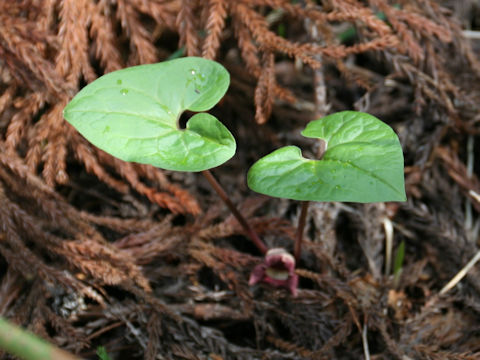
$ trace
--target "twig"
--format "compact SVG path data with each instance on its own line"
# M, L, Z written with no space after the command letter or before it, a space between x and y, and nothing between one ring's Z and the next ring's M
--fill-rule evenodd
M474 198L477 202L480 202L480 194L479 194L473 190L470 190L469 193L470 196Z
M480 259L480 249L469 262L441 289L440 294L442 295L444 294L454 287L468 272Z
M370 360L369 345L368 346L367 332L368 328L367 327L367 322L365 321L363 326L362 333L362 341L364 352L365 360Z
M315 118L320 118L326 115L330 108L330 106L327 102L327 88L325 82L324 71L324 67L318 67L313 70L314 74L313 79L314 90L315 100L315 110L314 114ZM308 34L311 41L317 43L321 46L325 46L325 41L320 33L316 24L307 17L304 22L304 26ZM323 61L321 54L316 54L313 56L321 65Z
M461 32L465 37L469 39L473 39L480 40L480 31L465 30Z
M266 246L259 237L243 216L232 202L226 193L210 171L209 170L205 170L201 172L227 206L234 216L244 229L247 234L253 242L261 252L262 254L266 254L267 250L268 250Z
M467 141L467 162L466 166L467 174L467 178L470 180L473 174L474 160L474 139L472 135L469 135ZM472 206L470 198L467 197L465 204L465 227L467 230L471 230L473 225L472 210Z
M391 221L386 216L383 221L383 224L385 232L385 276L386 276L390 275L391 271L392 254L393 242L393 226Z

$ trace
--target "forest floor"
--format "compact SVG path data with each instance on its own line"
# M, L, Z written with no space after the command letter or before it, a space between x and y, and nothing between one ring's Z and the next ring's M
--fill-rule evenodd
M94 359L101 345L112 359L480 359L480 265L473 266L459 282L445 286L479 251L480 215L480 5L475 1L298 1L142 1L138 0L88 1L25 0L0 3L0 314L77 356ZM246 171L256 160L282 145L297 145L313 158L315 143L299 134L309 121L334 111L355 110L371 113L391 126L399 136L405 156L406 203L312 203L309 208L302 253L295 272L300 278L297 295L262 284L248 286L251 271L263 258L201 174L163 171L142 165L124 163L91 146L62 119L62 109L81 87L104 73L135 64L161 61L180 54L199 55L221 62L231 74L231 85L223 100L211 112L233 133L237 141L237 155L213 172L269 248L282 247L292 251L301 205L294 201L270 198L253 193L246 186Z

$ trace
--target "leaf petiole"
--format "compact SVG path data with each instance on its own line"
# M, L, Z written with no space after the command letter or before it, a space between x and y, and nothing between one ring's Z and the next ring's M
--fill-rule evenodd
M297 264L299 260L301 255L301 250L303 238L303 233L306 221L309 205L309 201L303 201L302 204L301 211L298 224L297 229L295 240L294 251L294 256Z
M266 246L246 220L233 203L228 196L220 184L209 170L203 170L202 173L210 184L230 210L237 220L241 225L247 234L262 254L266 254L267 250L268 250Z

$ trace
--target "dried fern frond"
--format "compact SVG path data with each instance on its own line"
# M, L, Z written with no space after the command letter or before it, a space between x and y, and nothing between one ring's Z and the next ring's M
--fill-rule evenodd
M266 122L272 112L274 96L275 80L275 66L273 53L264 53L263 65L256 89L255 90L255 95L254 100L256 108L255 119L258 124L262 124Z
M14 99L13 106L19 109L12 118L7 128L5 141L7 149L11 150L15 150L19 143L27 135L25 134L31 123L33 118L45 104L46 100L46 94L43 92L38 92L34 93L29 93L29 97Z
M122 27L125 31L130 41L131 56L127 64L131 65L153 63L157 61L157 57L155 48L153 45L153 39L147 29L140 23L138 13L129 1L123 0L117 0L117 15L120 21Z
M447 75L436 78L434 74L446 74L442 61L432 62L439 50L434 48L427 54L422 46L424 42L436 40L447 44L453 37L452 28L439 23L423 9L428 5L421 3L399 9L382 0L373 0L366 4L355 1L337 1L318 6L311 3L304 5L282 0L232 1L228 0L148 2L136 0L62 2L53 0L46 0L41 12L30 11L30 17L37 19L35 25L21 17L21 10L29 7L9 4L1 16L0 51L4 56L4 66L15 81L9 83L7 92L1 97L4 111L13 111L12 121L8 121L6 140L9 148L20 150L19 146L26 146L26 159L32 172L41 171L49 186L66 183L68 178L67 160L72 153L87 169L118 191L125 193L130 190L123 181L115 178L116 173L125 179L128 184L150 200L175 212L198 213L199 208L194 199L176 185L163 183L159 190L143 182L133 171L138 171L138 167L120 165L113 160L99 159L99 152L90 150L64 123L60 110L83 82L90 82L103 73L134 64L155 62L164 51L155 44L155 40L165 31L178 31L180 47L184 45L188 55L203 55L208 58L218 57L222 35L231 26L234 31L241 57L251 75L257 80L254 101L256 108L255 117L258 123L266 122L270 114L275 98L291 102L295 100L290 90L278 85L275 72L276 56L286 55L300 60L314 69L333 62L348 77L352 72L343 60L355 54L372 52L408 55L417 63L428 58L432 65L430 72L437 84L432 90L430 86L420 85L424 95L433 101L446 103L450 112L454 115L451 88ZM321 43L278 36L264 16L271 9L281 9L284 15L300 21L307 19L320 28ZM351 24L358 33L358 41L348 46L340 43L334 28L339 23ZM21 95L12 103L13 90L25 83L32 88L29 96ZM400 64L393 63L408 75L411 71L407 62L394 57ZM381 10L390 21L391 27L374 13ZM358 84L368 86L361 78L354 76ZM39 121L34 123L30 120L39 115ZM113 164L114 174L106 169ZM413 83L422 78L411 76ZM58 25L54 16L58 11ZM440 89L440 96L434 95Z
M220 46L222 32L225 26L225 19L227 15L227 4L225 0L209 0L209 13L206 25L206 30L207 34L204 41L202 51L202 57L209 59L215 59L217 53Z
M123 67L122 46L115 29L119 25L130 43L130 54L126 62L131 65L158 61L152 35L140 20L141 12L152 11L156 21L169 21L158 25L171 29L178 6L174 3L163 3L147 4L141 1L119 1L114 5L106 1L92 2L85 0L74 2L46 1L41 11L31 13L37 22L28 21L20 16L21 11L13 5L7 7L8 11L2 13L2 25L5 29L0 36L0 53L5 55L4 65L13 80L9 80L8 90L0 97L3 112L13 112L13 117L7 124L5 140L9 149L22 151L32 173L36 173L41 169L43 177L49 186L68 183L67 161L71 153L92 173L121 193L128 193L129 186L106 169L112 164L120 176L127 175L126 181L149 200L178 213L198 213L200 209L193 198L185 191L165 180L162 184L163 192L147 185L132 172L137 170L130 165L121 165L113 159L100 159L97 151L92 149L63 119L62 111L69 99L77 90L83 81L92 82L98 75L94 69L95 59L99 60L102 67L101 72L112 71ZM28 84L33 91L14 99L16 89L22 84ZM57 10L59 18L59 24L53 24ZM38 121L31 120L39 115Z
M60 11L59 38L60 48L55 60L56 64L56 71L66 82L72 89L77 89L82 76L89 82L93 81L97 77L91 65L88 55L88 34L87 29L89 22L89 17L88 10L90 9L88 0L82 0L73 2L60 2Z
M85 285L68 272L63 271L64 262L69 263L71 270L81 270L96 286L105 283L118 285L131 282L148 291L149 287L148 282L135 264L134 260L105 241L102 236L95 228L82 218L78 212L38 178L30 174L27 167L11 152L5 151L5 145L0 143L0 195L1 199L0 214L1 232L4 239L0 250L12 267L21 273L34 274L36 270L39 276L46 281L56 282L77 290L88 296L97 293ZM46 262L44 258L46 253L62 259L63 261ZM94 299L103 303L102 297L97 294ZM26 184L30 190L25 192ZM8 195L5 190L6 186L9 190Z
M33 23L21 17L12 17L2 12L0 16L0 52L3 66L7 67L11 75L18 84L22 84L34 92L46 89L55 95L62 93L66 88L61 77L55 70L53 64L47 58L44 50L50 39L48 35L41 30L36 23Z
M117 41L117 37L114 31L114 25L109 14L111 10L107 2L103 0L93 5L90 11L91 19L90 35L93 40L92 47L94 50L95 58L99 60L105 72L106 73L121 69L123 63Z
M193 0L181 0L181 5L180 9L178 13L177 22L177 27L179 31L180 38L179 42L179 46L185 46L187 56L197 56L200 54L199 45L198 28L197 24L199 20L195 13L198 12L197 5L197 1Z

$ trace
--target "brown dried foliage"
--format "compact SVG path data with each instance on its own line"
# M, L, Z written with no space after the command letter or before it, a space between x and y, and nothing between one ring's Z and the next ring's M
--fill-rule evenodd
M90 82L103 73L118 69L124 66L158 61L165 50L154 46L157 37L167 31L177 31L179 35L179 46L185 46L186 55L202 55L207 58L216 59L226 20L230 15L241 57L249 73L258 80L255 91L256 121L261 124L268 120L275 98L293 102L294 98L291 92L277 85L274 66L276 56L284 54L315 68L335 63L343 73L349 73L342 62L351 55L373 51L407 55L402 61L397 56L393 64L407 74L415 73L411 79L429 99L446 105L455 114L451 105L456 89L445 74L443 61L435 56L436 49L424 45L439 40L443 43L451 42L458 29L440 25L418 2L399 10L382 0L368 2L370 7L355 1L336 1L322 6L294 4L284 0L230 1L225 0L148 2L136 0L59 2L51 0L29 5L29 1L18 3L6 3L2 12L2 40L0 49L7 77L2 86L7 89L0 102L4 111L14 114L8 122L5 139L9 149L21 150L26 146L26 159L33 172L42 168L42 175L49 186L68 182L67 157L71 152L92 173L123 194L128 188L106 170L112 162L89 151L87 145L72 132L62 119L61 110L83 81ZM320 26L322 41L307 42L293 41L276 34L266 18L267 9L281 9L284 13L280 19L290 16L301 21L310 21ZM199 209L194 200L185 193L179 198L167 181L158 189L149 187L141 180L135 180L130 176L127 182L142 195L174 212L198 213ZM356 30L362 41L349 46L340 43L334 29L327 25L339 22L350 23ZM427 74L407 66L410 57L416 64L434 58L438 59ZM132 169L121 163L113 167L119 176L131 175ZM391 28L374 14L373 9L381 10L390 22ZM13 92L24 82L31 90L23 94ZM93 69L96 61L101 65L100 71ZM40 119L32 124L31 119L40 115ZM202 30L207 31L204 39L199 35ZM150 16L152 21L141 21L146 16ZM428 73L441 75L438 80ZM20 11L25 7L28 17ZM121 35L115 34L119 26ZM59 23L54 22L58 13ZM323 55L321 62L317 55Z
M207 34L204 41L202 49L202 57L209 59L214 59L219 49L221 42L222 32L225 26L225 19L227 15L227 2L223 0L209 0L209 8L208 17L206 25L206 30Z
M0 144L0 175L1 181L0 195L2 199L2 231L5 236L2 246L3 253L9 264L24 274L35 273L35 269L46 269L39 272L40 276L50 276L57 273L63 281L55 281L76 289L89 289L83 284L75 279L73 275L65 274L42 262L38 255L46 251L60 256L64 259L55 263L61 268L67 264L73 269L80 270L100 283L107 284L135 283L149 292L149 284L131 258L110 245L96 229L76 210L37 177L30 174L28 169L15 154L9 151L4 144ZM9 254L15 258L20 257L19 261L10 261ZM23 267L26 259L31 262L30 267ZM25 187L29 188L30 192L25 192Z
M172 16L178 9L177 4L149 4L139 1L117 1L114 9L108 1L93 2L86 0L74 2L44 1L41 6L42 11L37 11L37 6L27 7L27 3L5 3L2 13L2 38L0 50L3 59L2 70L5 74L2 87L8 90L2 95L2 113L10 115L5 134L5 142L8 149L25 153L25 159L33 174L42 168L42 176L50 187L68 182L67 159L69 154L73 154L82 163L88 171L121 193L129 193L129 186L116 175L122 176L132 188L152 201L176 213L199 213L199 208L194 198L185 191L170 183L165 175L154 175L162 171L151 167L143 173L147 175L143 180L132 165L117 161L93 148L63 120L62 111L67 102L78 90L82 81L91 82L100 74L94 70L94 61L99 61L102 72L108 72L129 65L159 61L151 31L141 23L140 18L145 11L150 11L151 16L162 23L158 25L168 29L173 23ZM128 58L123 59L121 53L125 51L116 31L118 25L128 41ZM158 177L163 181L153 188L145 182ZM24 7L30 12L26 18L20 11ZM19 93L22 84L31 87ZM58 14L59 24L54 23L54 14ZM110 173L109 168L113 168L115 174ZM36 117L40 117L36 122L31 121Z
M480 76L480 64L447 11L433 0L390 1L382 0L357 1L217 0L102 0L94 1L27 0L0 2L0 250L3 273L0 284L0 313L83 357L92 357L96 346L107 344L108 351L122 359L141 354L146 358L279 359L363 357L362 332L366 327L375 358L467 359L479 357L480 280L474 268L451 299L434 295L477 250L477 244L464 224L463 201L468 197L478 213L479 174L468 175L461 147L463 135L478 135L478 89L471 84L471 76ZM307 224L304 251L297 272L301 279L298 298L265 286L248 287L249 270L261 260L248 244L238 223L205 194L201 181L178 183L172 174L144 165L122 162L93 147L62 119L62 109L80 87L101 75L127 66L165 60L175 47L184 47L185 54L219 60L232 72L232 90L217 111L227 114L246 150L232 164L244 166L259 154L290 140L291 131L319 113L353 107L376 114L395 125L403 144L408 165L409 202L396 207L339 205L312 206ZM243 202L242 210L270 247L281 246L291 249L297 215L295 206L253 198ZM393 284L383 273L383 220L386 216L394 219L396 244L405 239L408 251L400 283L394 292L403 305L391 299ZM97 182L89 188L83 169L115 191L111 192ZM236 197L244 185L243 180L234 180L230 193ZM196 214L195 221L179 215ZM345 28L352 36L344 40Z

